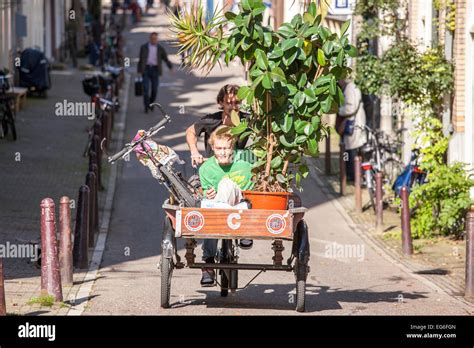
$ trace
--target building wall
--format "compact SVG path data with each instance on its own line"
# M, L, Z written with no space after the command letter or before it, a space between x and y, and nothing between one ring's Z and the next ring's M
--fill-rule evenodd
M10 0L0 0L0 69L7 68L11 71L12 69L12 61L13 33L12 17L13 15L10 3Z
M27 18L27 36L23 40L23 48L36 47L44 51L45 46L44 33L45 28L44 13L44 0L30 0L26 1L23 1L23 13Z

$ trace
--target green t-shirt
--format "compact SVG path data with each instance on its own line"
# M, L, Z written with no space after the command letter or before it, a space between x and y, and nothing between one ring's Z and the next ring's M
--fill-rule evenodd
M232 164L224 166L219 165L214 155L211 157L202 164L199 170L199 174L204 195L205 196L207 190L213 187L217 192L218 184L222 179L227 177L236 183L241 190L249 190L253 188L254 184L251 180L252 176L251 170L252 166L251 162L253 158L246 156L244 151L237 150L234 157L234 161Z

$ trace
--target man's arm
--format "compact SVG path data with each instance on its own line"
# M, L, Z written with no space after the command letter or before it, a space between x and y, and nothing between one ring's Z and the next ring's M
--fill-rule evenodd
M198 139L196 133L195 126L193 123L186 131L186 141L191 153L192 165L194 166L203 162L203 158L201 154L199 152L197 146L197 141Z
M139 59L139 61L137 65L137 70L138 74L143 74L143 68L142 70L143 60L145 46L144 48L143 44L140 48Z
M161 56L162 60L164 60L169 69L172 70L173 67L171 63L168 58L168 56L165 50L162 46L160 46Z

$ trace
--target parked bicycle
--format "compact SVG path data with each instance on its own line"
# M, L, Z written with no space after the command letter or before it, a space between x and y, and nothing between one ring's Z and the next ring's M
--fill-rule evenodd
M7 90L9 90L10 86L8 79L8 76L4 73L0 71L0 115L1 131L0 138L11 138L11 140L16 141L17 137L15 122L15 112L12 106L12 102L15 98L7 95Z

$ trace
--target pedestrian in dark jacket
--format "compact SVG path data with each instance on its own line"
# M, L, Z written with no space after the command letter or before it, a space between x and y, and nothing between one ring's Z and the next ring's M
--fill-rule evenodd
M164 48L158 43L158 34L154 31L150 36L149 42L142 45L140 49L139 60L137 70L143 77L143 90L145 113L147 113L149 109L149 105L154 102L157 96L159 83L159 78L162 74L162 62L164 61L170 70L173 71L173 67ZM150 93L150 84L151 86L151 96Z

